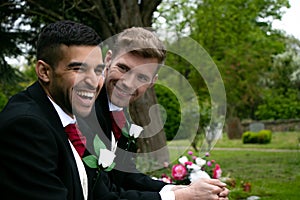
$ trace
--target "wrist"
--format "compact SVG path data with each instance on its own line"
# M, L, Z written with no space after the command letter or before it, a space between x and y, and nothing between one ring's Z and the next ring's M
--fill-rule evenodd
M187 188L182 188L184 189L180 189L174 190L175 198L175 200L186 200L190 199L189 197L189 193L187 192Z

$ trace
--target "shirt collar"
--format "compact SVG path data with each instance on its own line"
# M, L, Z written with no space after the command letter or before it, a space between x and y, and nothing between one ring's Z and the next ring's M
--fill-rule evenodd
M76 119L74 115L74 118L71 117L64 112L48 95L48 97L50 101L53 105L58 114L61 121L63 125L63 127L66 127L67 125L76 123Z

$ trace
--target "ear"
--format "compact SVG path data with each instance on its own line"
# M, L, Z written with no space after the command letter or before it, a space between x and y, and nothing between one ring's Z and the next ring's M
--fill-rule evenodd
M112 60L112 51L110 50L108 50L105 57L104 61L106 65L106 67L110 65L110 63Z
M36 64L35 70L37 75L39 79L46 83L48 83L50 80L49 75L50 77L50 72L51 68L47 63L41 60L38 60Z
M151 83L150 84L149 88L153 87L155 83L158 79L158 74L154 74L156 75L154 76Z
M107 74L109 69L111 65L112 57L112 51L110 50L107 51L104 61L105 62L104 75L106 78L107 76Z

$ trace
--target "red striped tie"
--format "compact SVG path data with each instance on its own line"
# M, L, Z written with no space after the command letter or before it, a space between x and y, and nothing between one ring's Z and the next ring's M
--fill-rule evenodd
M122 110L120 111L114 111L110 112L110 116L112 121L112 130L117 141L121 136L122 134L122 129L125 125L126 123L126 119L123 111Z
M75 124L70 124L65 127L65 131L67 134L69 139L80 156L81 157L83 156L86 146L86 137L82 135L82 134L78 128L79 127Z

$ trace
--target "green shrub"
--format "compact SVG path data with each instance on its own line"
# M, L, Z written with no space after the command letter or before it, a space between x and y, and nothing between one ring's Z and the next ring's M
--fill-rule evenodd
M272 132L269 130L262 130L258 132L254 132L248 131L243 133L242 138L243 143L245 144L249 143L253 143L266 144L271 142Z
M172 140L176 135L177 132L180 125L181 118L180 105L178 100L175 94L168 88L162 85L156 84L155 86L155 90L157 97L158 102L164 109L161 113L163 119L166 119L164 126L164 130L168 141Z
M269 91L265 91L264 95L263 100L258 106L255 112L255 115L258 120L277 119L288 119L299 118L300 112L300 93L298 89L289 89L286 91L282 89L278 89L276 90L273 89Z
M272 134L270 130L262 130L258 132L258 137L257 135L258 139L258 143L262 144L266 144L271 142L271 138Z
M250 140L250 139L252 132L248 131L246 133L245 131L242 135L242 140L244 144L247 143L252 143Z

